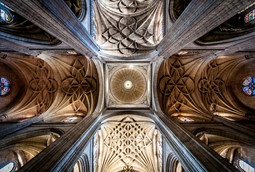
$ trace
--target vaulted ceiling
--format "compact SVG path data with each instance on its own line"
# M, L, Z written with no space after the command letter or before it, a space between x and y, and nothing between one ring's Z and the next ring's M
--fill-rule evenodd
M210 1L188 0L99 0L92 1L78 0L51 1L43 2L38 0L32 1L17 0L13 2L2 0L4 4L0 4L0 9L6 12L8 20L0 20L0 75L10 80L10 93L0 97L0 122L18 121L22 122L37 118L46 123L77 123L84 118L108 109L112 112L128 110L162 112L169 118L181 122L210 122L216 116L233 121L254 121L255 104L254 97L243 92L242 87L246 78L255 76L254 20L248 21L247 17L254 14L255 4L247 1L233 0L214 0ZM150 151L144 153L136 151L137 161L130 160L127 152L133 155L136 148L140 144L133 144L134 139L124 143L129 146L125 151L117 147L113 148L116 154L96 154L98 163L95 167L99 172L103 165L112 170L121 171L127 161L132 161L132 166L141 171L157 170L161 165L161 135L152 119L124 112L125 116L112 117L102 122L100 127L95 136L95 145L107 151L111 148L111 144L121 144L112 138L124 139L118 132L123 132L122 128L138 126L134 130L148 139L149 144L144 143L143 148ZM241 146L220 148L216 144L226 141L234 145L236 139L232 138L225 139L220 136L204 132L198 132L194 135L211 147L217 149L219 154L223 154L227 150L241 150ZM39 136L35 140L40 140L51 142L60 136L49 130L43 139ZM123 161L118 164L115 156L121 156ZM21 145L27 141L22 138L18 140ZM159 149L153 151L153 145ZM176 169L179 161L175 161ZM3 153L8 154L9 149ZM46 144L38 146L46 147ZM134 122L134 126L129 125Z

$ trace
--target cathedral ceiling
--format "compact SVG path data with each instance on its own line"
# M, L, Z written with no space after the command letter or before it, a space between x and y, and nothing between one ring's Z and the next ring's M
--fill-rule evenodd
M86 31L91 31L90 35L96 41L103 55L118 57L120 61L107 61L103 64L97 65L93 63L102 59L92 56L93 60L69 50L40 51L38 56L27 56L11 53L0 59L1 74L10 79L10 92L5 97L1 97L5 104L0 104L0 121L20 121L38 116L46 122L78 122L83 118L93 114L100 99L102 106L112 109L152 109L159 104L163 112L169 117L184 119L187 117L193 121L210 121L215 114L231 120L254 120L254 98L243 93L241 85L246 75L254 75L253 68L254 58L249 59L245 53L234 55L215 57L215 53L206 50L182 51L170 57L164 57L164 60L151 52L156 49L168 28L175 22L189 4L191 0L169 0L168 9L164 8L165 0L93 0L93 10L87 12L89 6L82 0L64 0L80 22L88 21L85 14L93 15L88 17L91 23L86 25ZM94 137L94 166L96 172L105 169L109 171L162 171L162 137L155 123L149 117L125 114L107 118L101 123ZM10 9L6 9L14 19L9 23L0 23L1 36L9 39L22 41L27 43L54 46L62 42L41 29ZM219 44L227 42L254 31L254 23L244 23L245 15L251 10L248 8L197 40L197 46ZM20 147L28 154L26 162L59 137L55 132L26 139L15 140L18 145L12 145L1 152L14 160L14 153L21 154ZM206 133L198 133L196 136L225 158L230 159L236 151L247 154L235 140ZM146 52L155 58L151 61L128 61L129 57L140 56L147 59ZM170 154L169 158L175 169L182 169L177 157ZM224 141L230 146L222 147ZM26 143L36 145L30 148ZM80 161L75 168L82 166ZM13 106L8 105L15 99ZM25 94L19 94L21 89ZM242 68L244 72L239 72Z
M237 55L235 56L226 56L209 59L197 58L190 58L187 56L174 56L162 62L158 76L158 95L160 104L163 111L170 116L175 117L179 117L184 116L192 118L194 120L203 121L210 120L213 115L219 115L234 120L245 118L250 118L249 113L249 101L243 103L247 106L244 107L234 100L236 95L241 95L253 99L252 97L246 96L242 93L241 83L245 77L241 78L237 81L236 75L240 69L241 64L253 63L248 59L246 59L244 55ZM238 88L233 92L230 88L235 82L239 82Z
M250 12L252 12L254 8L254 4L253 4L244 9L234 16L230 18L226 21L217 27L201 37L197 40L196 39L195 43L202 46L218 45L227 43L239 40L241 38L248 38L244 36L254 32L255 27L254 22L254 21L249 22L248 18L253 14L250 15ZM169 15L172 22L175 22L192 0L170 0L169 5Z
M107 66L107 73L106 77L107 81L107 87L106 91L107 95L107 105L110 107L149 107L150 103L150 92L149 92L151 84L150 70L151 70L149 63L131 63L127 64L115 63L108 63Z
M56 45L61 43L61 41L42 29L23 17L18 14L13 10L2 4L0 4L0 8L5 10L7 13L9 21L8 22L1 20L0 25L0 35L4 38L9 40L13 40L20 41L31 44L31 45L35 44L40 45L52 45L50 46ZM65 0L66 3L76 16L81 20L84 18L86 10L84 0Z
M97 132L94 137L94 164L95 172L108 171L132 171L136 172L141 171L153 171L162 172L162 136L160 132L156 127L153 121L149 118L136 115L131 115L127 114L125 115L121 115L114 117L109 118L103 122L100 128Z
M167 6L168 10L164 14L165 8L162 6L165 2L161 0L151 1L153 0L130 1L96 0L91 4L87 4L82 0L66 0L65 2L80 21L84 21L87 8L89 5L93 5L93 16L90 15L92 24L94 30L93 35L95 40L98 44L102 53L109 54L109 56L119 56L124 60L129 57L152 51L162 39L164 35L164 31L167 27L175 22L189 4L190 0L181 1L179 0L169 0ZM55 115L48 119L58 121L61 114L65 114L60 118L71 115L78 117L84 113L91 114L96 106L99 87L98 77L96 73L96 69L92 62L82 57L69 57L70 55L54 53L42 53L38 58L27 57L25 61L20 58L12 59L12 61L23 70L30 96L25 95L30 99L22 99L23 106L30 107L26 117L31 117L48 111ZM191 56L184 57L175 55L163 61L158 76L158 93L163 111L174 116L178 113L192 113L203 120L210 118L212 114L216 114L219 110L223 116L228 116L233 113L239 118L245 116L243 108L238 108L234 105L226 103L226 101L231 102L228 95L232 95L227 88L227 84L228 76L223 76L222 72L214 72L220 70L224 71L226 67L220 67L228 64L217 59L209 62L201 57L201 50L193 50ZM103 98L106 102L107 107L151 107L153 85L152 72L152 68L149 62L141 62L137 63L133 61L125 64L126 61L117 62L109 61L105 64L105 94ZM228 25L228 23L243 25L243 23L235 20L243 20L245 14L252 8L249 7L223 24ZM20 119L16 113L25 113L24 109L14 109L1 118ZM12 15L13 19L18 18L24 19L12 10L2 6ZM8 24L0 23L3 25L0 29L11 25L14 20ZM227 106L233 108L228 111L223 110ZM30 70L30 75L25 74ZM253 105L248 105L251 110ZM201 106L199 101L204 102ZM254 25L250 23L245 26ZM165 22L169 19L171 22ZM233 58L239 60L242 58ZM19 28L15 26L12 28Z
M95 31L94 38L100 47L102 51L106 53L111 55L115 55L124 57L143 53L148 51L153 50L163 37L163 0L151 0L129 1L119 0L115 1L109 0L96 0L94 6L94 19Z
M11 68L6 64L0 61L0 74L1 78L0 80L2 84L4 83L4 79L7 79L8 85L5 84L1 86L6 86L6 89L9 88L8 90L5 90L4 87L1 87L1 91L0 95L4 98L1 98L0 108L0 112L3 112L10 108L16 104L17 104L24 94L25 88L24 90L26 83L24 82L24 78L23 78L19 75L19 71L15 70L16 69Z
M51 144L60 137L60 135L54 132L48 131L34 131L30 133L28 132L25 136L20 135L15 138L13 138L7 142L1 144L0 153L1 157L0 160L0 164L3 165L7 164L11 162L14 163L15 171L19 169L43 150ZM3 170L2 168L1 166L1 170Z
M72 55L65 53L51 54L41 54L39 58L35 58L31 56L9 54L3 61L5 63L22 71L19 75L18 79L23 79L21 83L23 82L27 83L21 87L25 95L20 99L19 103L6 111L5 110L1 116L1 121L20 120L29 118L43 114L47 111L48 115L44 116L44 120L49 120L52 122L69 122L76 121L83 117L92 113L96 107L99 89L98 86L98 78L97 71L92 61L80 55ZM6 75L10 80L11 84L13 81L13 86L11 86L10 94L5 97L1 97L1 99L8 99L12 94L16 92L15 79Z

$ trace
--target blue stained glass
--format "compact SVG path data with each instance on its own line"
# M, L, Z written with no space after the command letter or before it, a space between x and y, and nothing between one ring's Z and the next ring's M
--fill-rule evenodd
M2 23L6 23L9 24L13 21L13 17L14 19L15 17L14 13L12 13L13 10L8 7L4 4L0 2L0 24Z
M243 82L243 86L247 86L252 82L252 78L251 77L247 77Z
M244 19L245 23L248 23L254 20L255 16L255 10L253 10L251 11L245 15Z
M243 91L246 92L247 92L249 87L248 86L244 86L246 87L243 87Z
M242 84L242 88L245 94L254 96L255 94L255 77L249 77L245 78L245 79Z
M1 80L0 85L0 96L3 96L7 94L10 90L10 81L5 77L0 77L0 82Z

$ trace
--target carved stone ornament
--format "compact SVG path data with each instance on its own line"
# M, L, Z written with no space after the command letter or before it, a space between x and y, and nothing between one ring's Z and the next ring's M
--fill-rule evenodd
M57 81L49 75L51 74L46 64L43 60L38 59L37 61L37 65L35 69L35 74L34 78L29 81L29 87L36 96L37 94L37 98L35 99L37 106L37 110L38 114L40 114L46 111L51 105L55 97L55 94L53 94L57 91L58 85Z
M90 95L92 95L92 93L96 91L97 87L97 83L96 79L92 76L87 75L89 68L86 68L86 65L82 63L79 59L76 59L72 67L71 71L71 75L66 77L62 82L62 90L66 95L71 97L70 101L73 105L74 111L77 112L81 109L82 106L84 106L85 102L90 99Z
M94 7L94 15L95 33L94 37L96 41L99 45L103 52L108 53L112 55L124 55L129 56L134 54L138 54L146 51L151 50L160 42L163 37L163 0L132 0L128 1L120 0L96 0Z
M164 74L160 79L159 77L159 91L162 96L162 101L163 101L161 105L163 110L166 112L172 110L179 112L182 106L186 104L187 100L187 96L188 98L193 92L195 87L193 79L187 74L183 64L182 64L181 60L177 59L171 63L166 63L166 69L167 69Z
M108 89L106 90L107 94L107 100L108 106L115 107L148 107L150 98L149 94L150 84L147 82L150 81L150 66L147 64L131 64L127 65L119 64L113 64L107 64L107 79Z
M94 137L94 164L95 168L94 172L143 172L147 171L160 172L162 171L162 138L161 134L153 122L153 121L145 117L138 116L134 115L122 115L117 117L113 117L105 121Z
M200 121L209 120L213 114L233 119L243 118L245 110L233 100L233 91L227 88L231 85L230 78L234 69L238 68L238 64L245 63L245 59L239 55L236 56L227 56L214 58L211 60L207 60L200 58L195 59L191 56L173 56L163 61L159 70L158 83L158 94L160 106L165 113L172 117L176 117L183 122L183 118L185 122L193 120L196 121Z

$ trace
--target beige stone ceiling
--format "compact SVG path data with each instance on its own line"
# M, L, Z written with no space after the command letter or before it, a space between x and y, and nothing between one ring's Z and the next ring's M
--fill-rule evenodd
M95 31L94 38L100 47L102 52L113 55L129 56L131 55L140 54L149 50L153 50L156 45L162 40L163 36L163 0L141 0L137 1L133 0L126 1L122 0L112 1L114 0L96 0L94 7L94 17Z
M130 103L135 102L140 99L142 98L146 91L146 86L147 86L145 77L144 76L139 70L132 68L127 68L122 68L116 71L113 75L110 80L110 88L111 92L114 97L114 98L123 103Z
M149 63L131 63L127 64L119 63L110 63L106 65L106 100L108 108L109 107L150 107L150 92L151 82L150 84L151 77L150 72L151 74L151 69Z

